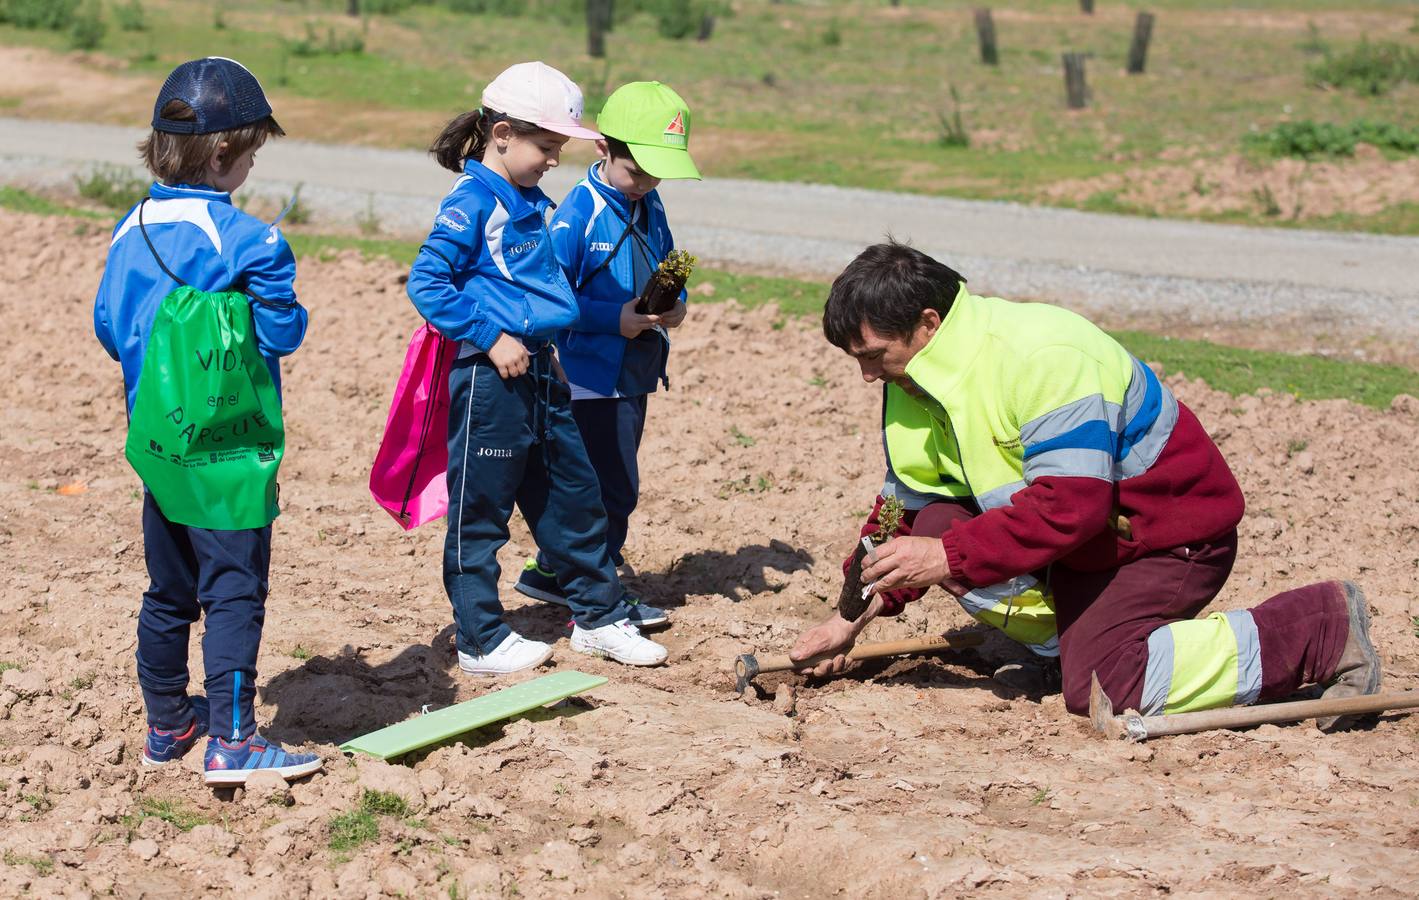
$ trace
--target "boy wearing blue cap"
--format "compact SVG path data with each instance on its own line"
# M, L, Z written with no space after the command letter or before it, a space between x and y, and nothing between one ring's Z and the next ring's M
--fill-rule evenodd
M166 297L181 285L203 292L240 292L250 303L235 306L255 340L255 349L279 391L279 357L293 353L304 337L308 317L294 294L295 260L279 230L234 207L230 194L244 183L265 140L284 135L253 73L231 59L212 57L183 63L170 74L156 100L151 134L138 146L143 160L156 179L148 195L115 228L94 309L95 333L109 355L121 363L130 417L140 392L140 377L155 328L174 330ZM288 753L254 733L255 669L267 598L271 527L220 529L177 523L155 500L154 489L145 489L142 524L150 588L144 593L138 624L137 667L149 728L141 762L154 767L183 756L204 735L209 735L204 765L207 784L238 785L254 772L267 769L292 780L321 768L317 755ZM187 696L189 626L206 614L203 648L206 696ZM178 478L202 478L200 466L190 474L180 468ZM267 382L253 374L253 392ZM279 409L262 411L275 420Z

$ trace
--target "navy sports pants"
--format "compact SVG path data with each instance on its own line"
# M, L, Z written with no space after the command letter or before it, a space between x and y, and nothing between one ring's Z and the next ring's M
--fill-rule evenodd
M557 573L577 624L589 629L629 617L622 589L607 551L605 517L596 476L571 413L569 389L552 372L550 346L534 354L528 373L505 381L484 354L457 359L450 372L449 462L448 475L449 513L444 558L444 580L457 625L457 646L466 653L479 656L496 648L512 631L503 621L498 589L500 570L495 554L509 538L508 523L515 502L525 519L540 550Z
M137 670L150 725L167 730L186 728L192 714L188 698L188 650L191 625L205 613L206 621L202 643L205 672L205 691L212 710L209 723L199 723L199 731L232 740L244 739L255 731L254 708L256 667L268 591L271 528L226 531L185 526L166 520L152 496L145 491L142 524L150 587L144 595L138 623Z

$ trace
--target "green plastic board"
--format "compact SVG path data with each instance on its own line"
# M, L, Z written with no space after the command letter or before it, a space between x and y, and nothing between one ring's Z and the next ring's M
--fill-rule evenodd
M599 686L607 682L607 678L573 671L551 674L398 723L352 739L341 745L341 751L362 753L381 759L388 759Z

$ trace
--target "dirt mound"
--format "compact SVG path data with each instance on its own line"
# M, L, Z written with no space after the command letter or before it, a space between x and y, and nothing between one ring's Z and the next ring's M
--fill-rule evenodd
M331 745L356 733L491 689L457 673L439 572L441 526L405 535L372 504L364 485L406 341L416 322L395 265L347 257L302 263L299 287L311 313L310 339L286 367L288 445L257 717L273 739L315 745L328 759L327 772L299 785L212 794L194 773L197 755L161 771L141 768L142 712L133 667L135 619L144 578L137 480L120 457L125 425L119 374L91 337L91 303L106 248L106 229L0 212L0 296L6 323L0 410L0 544L8 576L0 592L0 722L0 895L447 896L944 896L982 888L999 895L1168 892L1413 894L1419 835L1419 717L1386 717L1371 729L1324 738L1307 725L1185 737L1134 747L1101 743L1052 696L1037 700L991 688L990 670L1013 651L1002 639L960 656L892 663L819 685L780 677L742 701L732 693L727 663L744 649L777 650L832 608L839 568L881 479L878 395L808 322L724 304L697 307L674 342L673 391L654 397L644 455L646 487L628 550L646 599L673 608L670 667L635 671L571 652L563 613L506 592L510 618L523 633L557 641L556 665L604 674L612 681L583 699L484 731L405 766L343 760ZM1273 396L1232 398L1177 379L1171 385L1213 430L1249 495L1241 561L1220 606L1245 607L1286 586L1337 575L1361 578L1378 612L1374 626L1395 688L1414 687L1419 666L1413 594L1419 565L1419 485L1407 458L1419 439L1419 401L1401 400L1388 412ZM364 788L399 794L406 809L377 816L378 838L354 849L331 849L331 819L357 809ZM876 638L932 634L969 621L939 592L870 632ZM520 526L501 558L509 574L533 548Z
M1150 210L1163 217L1191 217L1232 213L1255 214L1286 221L1305 220L1342 215L1372 215L1397 204L1419 202L1419 158L1388 160L1375 147L1361 143L1351 159L1327 161L1288 159L1258 162L1233 153L1220 159L1195 159L1190 162L1157 166L1142 166L1085 179L1061 181L1044 190L1045 202L1082 202L1102 193L1127 206Z

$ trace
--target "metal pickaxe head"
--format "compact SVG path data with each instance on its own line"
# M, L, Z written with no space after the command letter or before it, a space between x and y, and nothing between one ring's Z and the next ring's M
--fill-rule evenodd
M742 696L748 685L759 673L759 665L756 657L751 654L744 654L737 657L735 661L736 692Z

